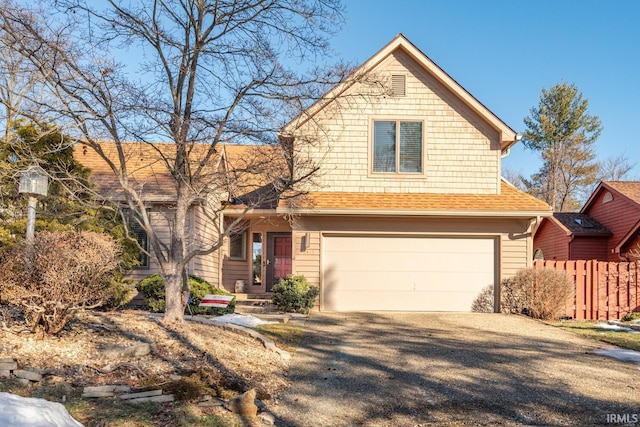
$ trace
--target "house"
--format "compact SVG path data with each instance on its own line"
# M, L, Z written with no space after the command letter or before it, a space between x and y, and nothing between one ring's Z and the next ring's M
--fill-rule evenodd
M222 250L194 262L189 273L201 275L232 292L241 283L247 293L267 293L279 279L290 273L302 274L320 290L319 309L331 311L376 310L425 311L469 311L476 296L487 286L492 286L498 296L500 281L533 264L533 232L541 220L553 214L547 204L517 189L501 178L501 160L519 139L516 133L402 35L397 36L353 73L355 77L331 89L324 97L282 130L287 142L292 144L321 127L320 140L296 154L322 165L315 184L305 197L247 211L244 230L229 239ZM224 146L219 156L226 172L232 171L236 151L251 147ZM227 221L243 213L242 204L229 204L223 212ZM193 227L208 227L194 213ZM381 85L386 89L382 94L374 93ZM163 180L148 172L148 178ZM145 273L153 272L153 264Z
M553 217L544 218L535 234L534 245L537 259L564 260L593 259L603 261L634 261L639 259L640 247L640 182L614 181L600 182L579 213L554 213Z
M566 260L607 259L608 255L607 248L607 243L612 234L609 230L592 217L582 213L575 213L557 212L550 217L543 219L535 234L534 241L534 258L540 260L544 259L551 260Z

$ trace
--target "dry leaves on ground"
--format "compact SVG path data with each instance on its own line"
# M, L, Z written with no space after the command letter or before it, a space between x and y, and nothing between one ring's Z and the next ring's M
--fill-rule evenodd
M82 312L66 327L58 337L44 337L31 333L18 325L5 322L0 333L0 356L15 358L20 366L43 369L48 373L62 378L75 389L89 385L118 384L142 386L152 381L156 382L169 381L171 375L199 376L214 394L224 397L255 388L260 398L268 400L275 397L287 384L286 376L287 364L277 353L265 349L259 341L247 336L210 325L187 322L181 325L168 326L163 324L160 318L143 312ZM109 358L104 352L110 348L130 346L142 343L155 344L156 352L145 356L136 358Z

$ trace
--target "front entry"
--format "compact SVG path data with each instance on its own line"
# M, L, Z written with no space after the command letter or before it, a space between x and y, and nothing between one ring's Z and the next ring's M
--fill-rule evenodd
M291 233L279 233L267 233L267 249L266 272L266 291L270 292L272 287L281 279L292 273L292 237Z

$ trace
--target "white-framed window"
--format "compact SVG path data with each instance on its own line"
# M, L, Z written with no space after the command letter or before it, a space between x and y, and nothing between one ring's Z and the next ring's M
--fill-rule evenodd
M229 258L233 260L246 260L246 238L248 232L244 231L239 233L232 233L229 238Z
M372 135L372 173L387 173L414 174L423 172L423 122L418 120L374 120Z

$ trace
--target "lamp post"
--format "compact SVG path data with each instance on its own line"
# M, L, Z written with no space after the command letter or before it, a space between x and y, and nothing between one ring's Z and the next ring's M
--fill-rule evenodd
M35 221L37 201L37 196L46 196L48 188L48 175L39 165L31 165L21 173L19 184L19 193L27 194L29 196L27 216L26 245L27 266L29 264L30 254L33 244L35 228Z

